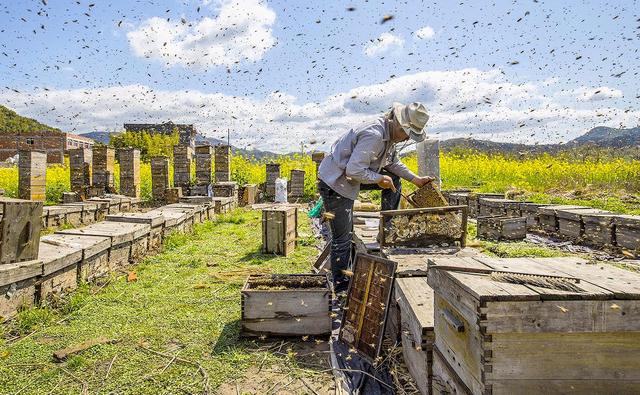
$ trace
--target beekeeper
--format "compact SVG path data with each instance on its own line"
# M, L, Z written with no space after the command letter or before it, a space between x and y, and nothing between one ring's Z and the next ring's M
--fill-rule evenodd
M390 111L378 118L350 130L344 134L333 144L330 154L325 157L320 165L318 186L325 210L335 216L329 223L332 234L331 249L331 260L334 289L336 293L345 292L348 286L348 277L342 272L349 267L350 263L353 222L353 204L361 189L382 189L381 210L398 209L401 195L401 178L421 187L435 178L417 176L399 161L396 149L396 144L410 140L417 143L423 141L425 137L424 129L429 118L426 108L423 104L415 102L407 105L394 103Z

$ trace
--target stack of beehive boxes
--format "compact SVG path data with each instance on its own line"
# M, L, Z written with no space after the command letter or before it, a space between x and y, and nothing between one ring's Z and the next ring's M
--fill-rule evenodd
M140 152L138 149L128 148L119 151L120 173L120 193L126 196L138 198L140 197Z
M293 198L299 198L303 197L304 193L304 187L305 171L298 169L291 170L289 195Z
M202 185L211 184L212 180L212 147L208 145L202 145L196 147L195 151L196 173L196 181L197 185Z
M280 164L276 163L269 163L265 165L266 167L266 178L265 193L267 197L271 198L275 197L275 183L276 179L280 177Z
M46 153L35 151L19 151L19 196L21 199L42 201L46 200L45 190L46 184L46 162L47 158Z
M229 145L219 145L215 147L215 182L227 182L231 180L230 173L231 173L230 162L230 155L231 151Z
M174 159L174 186L183 188L182 189L184 193L189 189L191 181L191 164L192 152L191 147L183 145L177 145L173 147Z
M169 180L169 159L165 157L159 156L157 157L152 157L151 160L152 186L152 196L155 201L164 201L166 198L166 190L170 187Z
M73 192L77 193L79 198L83 200L87 197L87 193L88 189L91 185L92 172L92 151L84 148L78 148L69 150L70 166L70 180L72 193Z
M106 193L114 193L114 179L115 157L115 153L114 149L104 146L93 146L93 162L92 177L94 190L93 194L100 195Z

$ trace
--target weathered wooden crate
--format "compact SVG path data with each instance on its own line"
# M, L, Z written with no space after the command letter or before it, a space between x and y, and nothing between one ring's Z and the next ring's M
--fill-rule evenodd
M520 216L520 202L513 200L501 198L483 198L485 197L479 199L479 216Z
M453 192L455 193L450 193L449 198L449 204L452 205L464 206L468 206L469 202L469 195L471 195L467 192Z
M190 146L180 145L173 146L174 159L174 186L183 188L186 191L191 183L191 162L193 153Z
M165 202L168 204L176 203L179 202L183 195L182 192L182 187L177 187L173 188L167 188L165 191Z
M38 201L21 200L4 197L0 197L0 265L5 264L34 260L38 258L38 248L40 233L42 226L43 203Z
M531 258L507 259L480 257L457 263L465 268L451 268L451 262L459 258L431 259L427 281L435 291L434 318L436 336L434 351L434 390L440 374L439 357L449 371L447 376L469 393L482 394L599 393L638 393L640 389L640 371L637 367L637 356L640 351L640 322L634 312L640 308L640 274L611 266L590 264L580 258Z
M407 198L410 204L417 208L440 207L449 205L447 201L437 187L433 182L426 184L425 185L408 195Z
M297 229L298 219L298 213L296 207L273 207L271 208L266 208L262 210L262 252L286 256L293 252L296 246Z
M582 220L584 228L584 232L583 237L585 242L598 247L614 245L614 222L615 214L582 214Z
M584 235L584 230L583 215L607 214L611 213L608 211L590 208L586 208L582 209L562 210L557 210L556 214L558 222L558 233L564 238L576 241L580 240Z
M148 236L150 232L150 225L141 223L131 223L124 227L119 223L106 221L94 224L78 229L70 229L57 231L56 234L67 234L83 236L95 236L108 237L111 242L109 250L109 263L111 267L120 267L125 266L132 262L148 249Z
M215 212L216 214L229 212L237 206L237 200L232 197L213 197L213 201L215 205Z
M477 218L477 235L479 239L500 240L523 240L526 236L526 217L491 216L481 216Z
M39 255L43 265L43 270L42 277L37 281L36 296L36 300L40 303L46 303L53 297L58 298L64 296L77 288L78 281L79 267L82 260L82 248L77 245L54 245L43 241L39 243Z
M542 207L549 206L549 204L544 204L525 202L520 202L520 208L521 216L526 217L527 219L527 230L535 231L536 230L540 230L539 213L539 208Z
M207 220L207 210L204 204L188 203L184 203L180 202L182 203L177 203L169 205L162 207L165 209L174 209L183 210L189 212L193 216L193 220L194 224L197 223L201 223Z
M139 198L141 193L140 176L140 152L138 149L130 148L120 149L118 152L120 167L120 192L124 195L130 197Z
M186 225L188 216L186 212L179 210L164 209L163 207L147 212L147 214L161 214L165 220L162 237L165 238L170 234L174 232L184 232Z
M280 177L280 164L276 163L269 163L265 164L266 170L266 176L265 193L267 197L273 198L275 195L275 183L276 179Z
M331 293L326 276L322 275L300 274L270 274L266 275L250 275L241 291L241 336L304 336L311 335L315 336L328 335L331 331Z
M295 198L301 198L304 194L304 187L305 171L300 169L292 169L290 174L289 189L288 193L290 197Z
M169 180L169 159L165 157L152 157L151 160L152 188L152 195L154 200L159 201L165 201L165 190L170 187Z
M504 198L504 194L492 193L487 193L469 192L467 198L469 210L469 216L473 218L477 217L480 213L479 204L479 200L482 198L493 198L500 199Z
M237 202L238 196L238 183L231 181L227 182L220 182L212 184L213 197L233 197Z
M572 205L550 205L539 207L538 212L538 217L541 230L551 235L556 235L558 231L559 227L558 222L557 211L560 210L566 211L567 210L584 209L588 207Z
M6 264L0 264L0 318L0 322L7 318L13 317L22 307L30 307L35 303L36 297L36 283L38 279L42 274L42 262L37 260Z
M46 201L46 195L45 193L46 181L47 157L45 152L20 150L18 167L19 177L19 181L18 196L22 199L40 201Z
M397 278L394 285L395 300L398 306L400 314L403 359L421 394L429 394L431 389L432 367L432 352L435 339L433 310L434 294L425 277Z
M91 185L92 175L92 152L90 149L78 148L68 150L69 154L70 181L71 187L71 191L76 192L81 200L88 198L88 189Z
M106 237L82 235L64 234L53 234L51 235L43 236L41 240L41 244L46 243L54 247L67 248L78 248L82 250L82 259L79 265L78 276L79 281L84 281L88 282L107 275L111 272L116 269L115 266L110 265L109 256L109 251L111 244L110 238Z
M231 181L230 175L231 171L231 158L230 160L231 153L231 149L229 145L224 145L223 144L215 146L215 182L226 182Z
M83 207L80 205L62 205L64 211L65 209L65 224L70 225L76 227L82 226L83 222L82 220L83 216Z
M258 193L258 189L256 184L246 184L239 189L239 206L243 207L252 205L256 203L256 198Z
M114 192L115 154L115 149L102 145L95 145L92 150L93 159L92 166L92 181L93 187L99 188L104 192Z
M635 251L636 255L640 255L640 216L634 215L617 215L614 220L615 222L615 228L616 242L619 247L632 251Z
M163 214L159 212L147 212L145 213L125 213L114 215L110 215L106 217L106 221L126 223L142 223L150 226L150 231L148 239L148 250L158 250L162 245L165 222L165 218ZM132 251L134 254L139 251Z
M381 237L380 247L412 247L449 246L458 245L463 248L466 242L467 206L449 206L444 207L381 211L380 231Z

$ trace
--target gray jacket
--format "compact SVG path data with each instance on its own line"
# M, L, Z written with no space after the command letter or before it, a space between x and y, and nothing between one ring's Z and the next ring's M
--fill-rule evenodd
M362 125L357 128L352 129L337 140L332 147L329 155L324 158L319 167L319 178L340 195L353 200L357 198L360 188L360 184L376 184L383 178L380 173L383 168L389 172L409 181L414 178L415 174L399 161L395 146L390 137L390 133L386 116L373 121Z

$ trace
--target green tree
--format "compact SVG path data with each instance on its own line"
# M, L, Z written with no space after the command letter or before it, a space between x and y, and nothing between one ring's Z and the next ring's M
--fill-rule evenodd
M110 145L115 148L123 148L130 147L139 149L141 153L141 160L147 161L154 156L166 156L171 158L173 154L173 146L179 144L179 134L176 129L172 134L168 135L157 133L151 133L147 131L136 132L128 131L118 134L112 134L110 137Z

